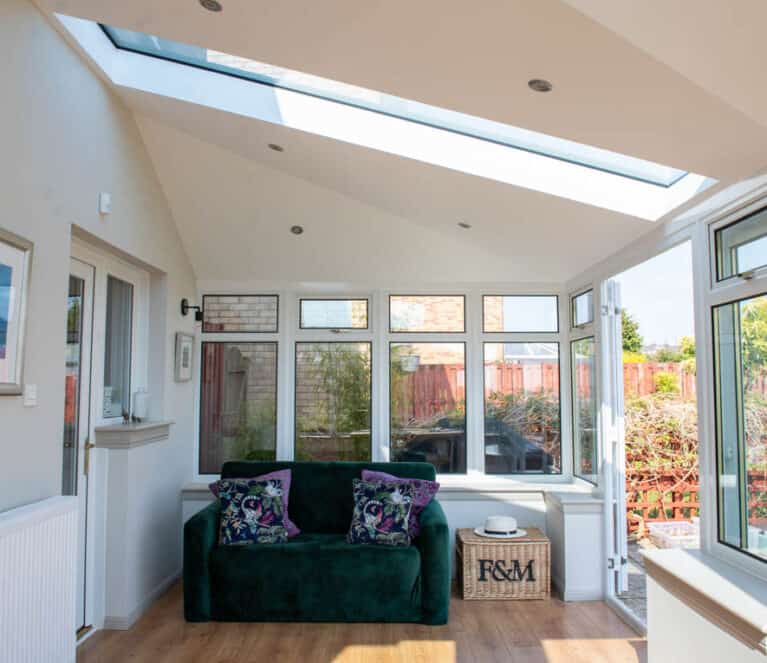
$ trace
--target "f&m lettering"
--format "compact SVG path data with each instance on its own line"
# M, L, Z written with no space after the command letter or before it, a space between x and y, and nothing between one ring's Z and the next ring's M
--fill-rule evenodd
M497 582L509 581L510 582L517 582L525 580L528 582L534 582L535 578L533 560L529 560L523 569L518 560L511 560L508 565L502 560L479 559L479 582L487 582L491 579Z

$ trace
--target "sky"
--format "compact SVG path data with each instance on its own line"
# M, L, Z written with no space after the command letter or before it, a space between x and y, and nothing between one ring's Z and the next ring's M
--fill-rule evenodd
M623 307L637 320L645 346L654 344L677 345L681 336L694 336L694 319L691 244L686 242L614 277L621 285Z

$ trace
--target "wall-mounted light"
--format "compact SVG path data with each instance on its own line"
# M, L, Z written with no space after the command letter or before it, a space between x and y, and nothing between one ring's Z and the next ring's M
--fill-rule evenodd
M194 305L190 305L187 298L183 298L181 301L180 308L182 316L186 316L190 310L195 310L195 320L199 322L203 321L203 311L201 307Z

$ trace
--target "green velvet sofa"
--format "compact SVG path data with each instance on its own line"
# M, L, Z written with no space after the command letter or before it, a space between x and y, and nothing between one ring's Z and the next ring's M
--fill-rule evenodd
M353 511L352 480L360 477L363 469L383 471L401 477L435 480L434 466L418 462L382 463L338 462L227 462L222 469L222 478L252 477L288 467L293 471L289 499L289 516L303 532L285 544L237 546L218 546L219 506L217 500L188 520L184 529L184 609L188 622L222 621L415 622L434 625L447 623L451 580L448 523L438 500L433 500L421 514L421 532L410 547L397 547L348 544L345 539Z

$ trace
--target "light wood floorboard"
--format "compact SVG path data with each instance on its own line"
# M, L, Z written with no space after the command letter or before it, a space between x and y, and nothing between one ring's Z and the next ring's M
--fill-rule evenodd
M410 624L220 623L188 624L183 620L181 583L177 583L166 592L129 631L99 631L78 648L77 663L121 663L125 662L178 663L276 663L290 662L345 663L509 663L646 663L646 644L602 602L566 603L554 598L546 601L471 602L452 598L450 624L438 627Z

